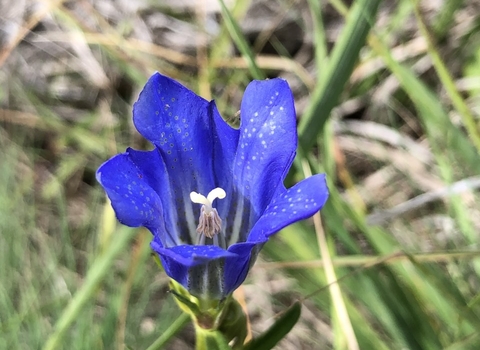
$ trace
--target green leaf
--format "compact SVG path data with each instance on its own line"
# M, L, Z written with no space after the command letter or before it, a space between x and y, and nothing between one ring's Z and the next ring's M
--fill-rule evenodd
M286 336L297 322L300 316L301 312L301 303L297 301L264 333L258 337L254 339L244 346L244 350L267 350L271 349L282 339Z

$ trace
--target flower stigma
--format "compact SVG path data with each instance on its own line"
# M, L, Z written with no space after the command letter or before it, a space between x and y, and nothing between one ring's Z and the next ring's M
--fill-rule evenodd
M196 230L200 235L198 244L204 244L206 236L207 237L214 240L214 244L218 245L218 237L216 237L217 233L221 230L222 221L218 214L217 210L212 206L214 199L222 199L226 197L226 192L222 188L218 187L209 192L207 196L194 192L190 192L190 198L193 203L202 204L199 220L199 223Z

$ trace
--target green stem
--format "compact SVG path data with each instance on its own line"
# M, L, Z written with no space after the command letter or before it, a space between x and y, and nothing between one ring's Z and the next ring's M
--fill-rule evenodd
M206 330L200 327L196 326L195 328L196 332L196 350L231 350L227 342L223 336L219 331Z

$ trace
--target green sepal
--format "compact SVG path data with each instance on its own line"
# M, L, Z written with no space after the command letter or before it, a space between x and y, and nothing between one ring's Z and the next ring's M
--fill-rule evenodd
M170 280L170 292L174 295L178 305L185 312L191 316L196 326L197 326L203 329L214 330L218 328L223 309L228 301L229 297L223 300L213 300L201 299L191 295L184 287L174 280Z
M232 297L228 303L225 307L222 313L222 317L218 327L218 329L225 337L231 344L232 349L241 349L248 333L247 322L247 318L245 314L241 305Z
M211 349L223 349L219 347L223 342L227 345L227 349L241 349L247 335L247 318L240 304L230 295L222 300L213 300L201 299L191 295L184 287L172 279L170 283L171 292L175 297L176 302L183 311L191 316L195 326L197 337L197 349L202 349L209 344L218 344ZM227 344L231 341L231 347ZM210 347L205 348L210 350Z
M297 301L285 312L283 314L268 330L245 345L243 349L246 350L269 350L273 348L278 342L286 336L297 322L300 316L301 312L301 303Z

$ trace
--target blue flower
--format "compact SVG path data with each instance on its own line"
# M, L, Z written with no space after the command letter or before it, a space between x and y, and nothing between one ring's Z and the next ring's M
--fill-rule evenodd
M214 102L208 102L174 80L156 73L149 79L133 109L133 121L138 131L156 147L150 151L140 151L129 148L123 153L115 156L103 164L97 171L97 179L104 188L121 223L134 227L143 226L149 229L154 236L151 246L158 255L168 276L180 283L194 296L204 299L222 299L232 293L244 280L264 243L275 233L294 222L311 216L323 206L329 196L324 174L314 175L286 190L283 182L294 158L297 145L296 119L292 93L286 81L279 79L250 82L244 94L240 109L241 125L239 129L232 128L221 117Z

